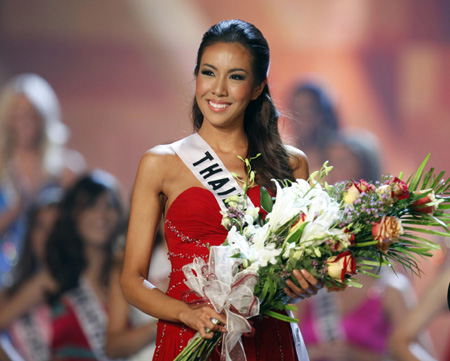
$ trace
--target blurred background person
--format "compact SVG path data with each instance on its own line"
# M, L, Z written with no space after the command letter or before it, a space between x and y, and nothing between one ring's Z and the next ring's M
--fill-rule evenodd
M322 159L328 160L330 165L334 167L325 180L330 184L350 180L358 181L361 179L374 182L381 179L381 161L378 140L374 134L364 129L346 128L344 130L336 131L325 146L320 151Z
M157 319L144 313L138 309L128 304L124 297L119 283L123 265L124 247L124 241L120 250L117 254L116 262L111 275L112 279L110 283L109 294L109 315L107 332L106 351L108 356L112 358L126 357L129 361L147 361L152 359L155 347L157 324ZM162 292L166 292L169 282L169 275L171 270L171 266L168 257L168 251L164 235L164 228L162 222L155 237L155 243L148 276L148 280L159 288Z
M447 303L448 299L450 276L450 262L449 255L447 252L446 261L441 267L442 271L435 276L435 278L420 298L416 307L409 311L404 319L395 329L390 338L390 343L393 354L396 360L403 361L422 361L423 359L411 351L411 345L414 345L423 335L431 321L438 317L444 317L448 320L450 319L449 306ZM447 349L444 355L438 360L443 361L450 361L450 347L447 343ZM447 332L447 338L450 337Z
M323 149L334 136L340 125L335 106L335 102L331 93L322 83L314 79L304 79L295 84L291 93L290 112L293 119L293 128L292 135L297 147L307 154L311 171L319 170L325 160L323 156Z
M305 300L299 304L297 316L308 352L311 361L378 361L391 359L388 347L388 338L393 328L403 320L408 309L412 307L415 297L414 291L408 278L400 273L394 274L389 267L383 267L380 272L380 279L360 274L357 278L363 286L362 288L348 287L342 292L332 294L321 291L316 297ZM362 179L373 181L379 180L381 176L378 142L374 135L364 129L354 129L350 130L339 130L321 151L323 155L335 167L326 179L329 184L350 180L358 181Z
M4 86L0 96L0 245L1 249L0 258L0 287L11 285L13 281L13 277L9 272L12 266L18 262L22 249L22 240L24 235L26 218L26 210L33 198L38 195L40 191L50 185L58 184L65 187L71 184L76 176L84 167L83 157L78 153L65 147L68 136L68 129L61 121L61 117L59 103L55 93L47 81L35 74L27 74L16 75Z
M28 281L44 267L47 242L49 236L59 216L59 207L63 191L59 188L55 187L47 189L40 194L33 203L29 211L24 244L24 252L19 262L12 270L16 275L14 284L9 288L2 290L0 294L0 309L6 305L8 300L14 296ZM42 303L31 310L21 317L15 320L1 337L2 348L6 350L14 349L25 361L44 361L49 359L48 347L50 339L50 317L49 310L46 304Z
M22 286L0 311L0 327L5 328L22 315L43 302L49 301L51 315L49 352L51 360L80 360L105 359L105 337L107 322L107 298L111 268L113 261L113 245L122 228L122 207L115 178L108 173L96 169L80 179L67 192L62 200L60 216L47 242L46 259L46 267Z

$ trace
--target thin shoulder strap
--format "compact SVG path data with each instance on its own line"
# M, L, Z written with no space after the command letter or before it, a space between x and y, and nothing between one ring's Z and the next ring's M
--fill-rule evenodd
M201 183L207 189L213 193L218 203L222 210L226 210L224 200L232 195L243 194L243 190L231 173L224 165L220 159L207 142L198 134L195 133L187 137L171 144L170 146ZM251 202L247 196L247 202Z

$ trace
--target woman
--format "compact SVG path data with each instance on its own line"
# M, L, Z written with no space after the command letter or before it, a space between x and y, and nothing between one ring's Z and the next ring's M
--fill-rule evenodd
M341 124L336 109L336 105L330 90L318 79L303 79L293 87L290 103L291 112L294 119L293 130L293 134L296 138L296 144L301 144L302 149L308 154L308 158L311 169L320 169L325 159L322 153L324 147L333 139Z
M107 359L105 352L105 334L107 323L107 306L108 284L113 258L113 247L122 225L122 208L115 180L110 174L100 171L94 171L79 180L63 199L61 219L57 224L48 242L47 255L48 268L52 278L57 285L53 292L49 290L49 299L52 306L52 336L51 350L52 360L72 360Z
M0 311L0 326L4 327L21 315L42 302L49 301L51 305L51 323L50 360L89 360L94 359L105 360L105 341L108 282L113 258L113 245L121 226L122 209L114 177L105 172L96 170L83 177L67 192L62 201L60 217L47 243L46 267L23 285Z
M245 179L244 163L236 156L247 158L262 154L251 163L257 173L256 186L249 190L249 196L255 204L259 205L259 185L274 190L272 178L283 179L308 178L308 164L305 155L297 149L283 147L277 130L278 113L271 99L267 82L269 63L269 51L267 41L256 27L241 20L229 20L215 25L205 33L199 49L195 68L196 90L192 112L195 134L171 145L158 146L150 150L142 157L138 170L133 194L130 221L121 283L126 299L141 310L160 319L154 360L172 360L185 346L197 330L203 338L211 339L213 335L205 331L226 332L226 318L205 304L197 306L181 301L187 291L181 267L191 262L194 257L208 258L208 245L221 245L228 233L221 225L220 207L227 195L239 190L230 171ZM268 318L252 320L256 332L254 337L243 337L247 360L309 359L300 345L298 355L294 349L290 324ZM172 268L168 291L164 294L146 280L153 246L153 239L162 213L165 218L165 232ZM288 281L287 293L293 302L317 292L319 282L305 271L295 273L300 287ZM212 322L213 318L221 321L219 325Z
M27 209L33 198L38 195L41 190L50 184L58 183L65 187L71 185L77 175L84 167L84 161L80 154L65 147L68 136L68 130L61 120L59 103L55 93L47 81L35 74L21 74L11 79L4 87L0 95L0 244L3 252L0 252L0 287L12 285L13 280L9 272L11 268L19 259L22 249L22 240L25 232L26 214Z
M13 269L16 281L11 288L3 290L0 294L0 309L21 289L23 285L41 270L45 263L45 251L48 238L58 218L62 192L60 188L49 188L40 194L31 207L28 216L27 230L24 241L24 251L19 263ZM8 329L8 334L2 335L2 347L6 350L10 350L12 346L24 359L29 361L48 360L48 347L50 335L49 328L50 322L48 306L42 304L32 309L28 313L14 321Z

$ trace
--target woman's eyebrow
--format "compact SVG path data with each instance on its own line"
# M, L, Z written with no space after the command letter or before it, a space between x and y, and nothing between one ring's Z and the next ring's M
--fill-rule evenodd
M247 73L248 73L248 71L242 68L233 68L228 71L230 74L230 72L241 71ZM206 63L205 63L201 65L206 66L212 68L212 69L216 70L218 69L214 66L210 64Z

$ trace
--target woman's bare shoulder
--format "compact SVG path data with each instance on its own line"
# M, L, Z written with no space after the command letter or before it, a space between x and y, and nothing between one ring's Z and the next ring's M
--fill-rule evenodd
M176 158L176 154L170 146L170 145L165 144L163 145L158 145L152 148L147 150L142 156L140 162L140 167L147 169L151 169L155 168L160 169L165 166L172 163Z
M285 148L289 156L289 161L294 177L298 179L298 178L307 179L309 176L309 165L307 157L304 152L299 149L289 145L285 145Z

